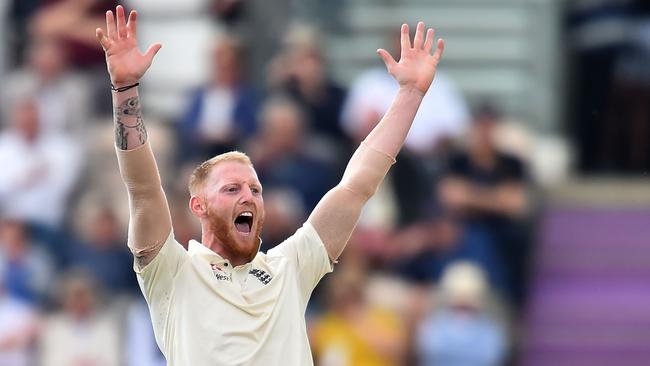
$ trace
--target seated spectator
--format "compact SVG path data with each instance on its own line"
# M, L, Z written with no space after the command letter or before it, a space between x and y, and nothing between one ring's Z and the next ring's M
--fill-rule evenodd
M36 39L31 42L25 67L9 74L0 86L3 115L6 121L10 120L11 107L28 96L32 96L37 106L43 132L47 134L61 132L78 134L88 122L90 118L92 104L90 86L85 78L69 69L69 60L68 55L60 42L53 39Z
M406 334L400 318L393 312L387 309L379 307L369 302L364 293L364 283L362 275L348 267L346 271L341 268L328 280L329 304L328 309L322 316L315 320L310 332L312 349L315 354L316 363L323 366L365 366L401 365L404 359L406 348Z
M45 300L49 290L54 269L52 259L43 249L35 245L31 240L24 224L15 220L5 219L0 222L0 282L4 282L5 291L22 301L34 304Z
M107 312L100 307L96 285L89 274L84 272L74 271L66 274L62 280L60 295L60 302L61 310L50 316L45 321L39 341L39 351L40 365L45 366L77 365L90 366L117 366L122 365L122 357L120 345L120 332L119 323Z
M30 366L34 364L32 358L33 350L32 348L37 329L37 315L35 309L31 306L8 293L3 287L2 275L0 277L0 366ZM2 271L2 264L0 264L0 271Z
M494 143L494 128L500 117L492 108L484 107L477 114L470 133L466 149L450 158L448 170L439 187L441 201L461 222L463 233L460 246L473 253L484 253L495 256L491 258L471 258L484 265L493 284L501 290L505 290L512 299L519 303L523 300L528 246L526 235L527 231L522 219L526 217L529 208L527 175L524 163L516 157L500 152Z
M283 97L272 97L267 100L261 112L259 132L249 142L246 149L255 165L260 181L264 183L265 188L288 188L296 191L302 200L301 204L307 213L311 212L323 195L336 184L336 176L330 161L331 156L323 157L318 149L317 144L313 143L304 114L298 105L290 99Z
M192 95L189 107L180 123L180 150L182 160L204 160L218 154L229 150L254 133L258 103L256 94L243 78L242 71L244 61L242 44L236 39L228 36L224 36L216 42L211 57L212 77L208 84L202 87Z
M93 214L88 235L82 243L73 249L70 255L71 265L83 269L92 274L102 287L112 295L132 295L138 293L138 287L135 275L132 270L133 264L133 258L126 245L126 238L124 238L120 227L114 212L109 207L103 207Z
M416 338L418 358L422 366L444 365L463 366L496 366L503 365L507 354L507 341L505 327L496 317L491 314L487 306L489 288L484 273L476 266L468 262L457 262L446 269L440 285L440 293L441 303L440 307L429 314L419 328Z
M0 176L0 210L7 216L27 222L51 228L59 227L66 213L67 200L80 175L82 160L78 143L68 136L61 134L48 134L43 132L41 118L36 101L32 99L24 99L13 106L11 126L0 133L0 162L3 172Z
M304 109L311 124L311 128L313 132L329 138L333 141L340 141L346 138L341 127L340 118L345 95L345 90L332 81L326 73L325 61L314 29L304 26L292 28L286 38L284 48L281 53L270 62L268 82L271 90L285 92L292 96Z
M392 267L400 276L412 283L425 285L435 283L439 281L445 267L450 263L460 258L472 257L458 248L460 234L460 229L456 222L444 213L397 230L390 239L387 247L391 249L389 256L392 260Z

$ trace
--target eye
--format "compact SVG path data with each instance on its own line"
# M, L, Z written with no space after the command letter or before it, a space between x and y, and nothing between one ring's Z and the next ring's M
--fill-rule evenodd
M261 193L261 189L256 187L252 187L251 189L252 193L256 194L260 194Z
M238 191L238 187L236 186L230 186L226 188L226 192L233 193L237 192Z

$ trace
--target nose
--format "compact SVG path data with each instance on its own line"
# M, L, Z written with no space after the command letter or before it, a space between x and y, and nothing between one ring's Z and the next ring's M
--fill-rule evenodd
M248 186L244 186L241 191L240 202L241 203L243 204L252 203L253 198L253 194L251 188Z

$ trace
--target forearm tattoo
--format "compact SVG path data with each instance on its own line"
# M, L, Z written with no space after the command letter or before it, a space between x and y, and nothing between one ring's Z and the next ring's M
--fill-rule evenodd
M122 150L132 149L146 143L148 136L143 120L139 99L137 96L126 99L114 109L115 127L115 139L117 147ZM132 136L130 140L128 136Z

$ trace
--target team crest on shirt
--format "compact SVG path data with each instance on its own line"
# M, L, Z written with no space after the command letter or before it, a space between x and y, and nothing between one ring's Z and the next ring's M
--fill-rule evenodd
M259 280L262 284L266 285L271 281L273 277L266 272L260 269L251 269L249 272L250 275L252 275Z
M210 264L211 268L217 280L226 281L232 281L232 275L229 273L224 272L222 268L215 264Z

